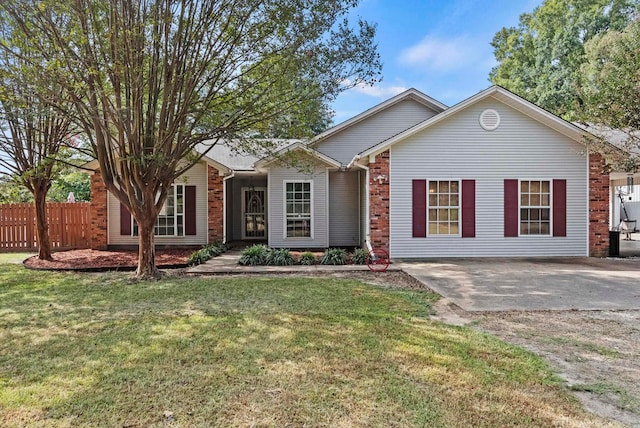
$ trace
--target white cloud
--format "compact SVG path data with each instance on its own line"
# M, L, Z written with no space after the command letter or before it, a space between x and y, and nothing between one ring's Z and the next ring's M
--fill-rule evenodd
M386 87L382 86L371 86L362 84L354 87L353 90L359 93L374 97L383 98L387 98L392 97L407 90L408 88L401 86L390 86Z
M450 39L444 39L432 36L428 36L415 45L405 49L400 53L399 58L400 63L404 65L425 67L431 70L444 72L461 69L474 62L477 57L477 51L467 36L461 36Z

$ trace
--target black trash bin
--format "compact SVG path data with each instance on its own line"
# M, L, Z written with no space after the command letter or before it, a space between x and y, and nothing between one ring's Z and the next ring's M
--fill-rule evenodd
M609 256L612 257L619 257L620 255L620 232L618 231L613 230L609 231Z

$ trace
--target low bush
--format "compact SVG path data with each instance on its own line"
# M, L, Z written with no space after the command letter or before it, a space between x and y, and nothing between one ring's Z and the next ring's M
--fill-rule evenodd
M301 254L298 261L301 265L315 265L316 261L315 257L313 253L307 251Z
M254 266L259 265L265 265L269 259L271 250L266 246L262 244L255 244L243 250L239 260L239 264L244 265Z
M294 259L292 255L288 249L274 249L269 252L267 259L267 264L271 265L280 266L288 266L294 264Z
M226 252L227 248L225 244L221 243L213 243L207 245L191 254L187 261L187 265L193 266L198 265L204 263L214 257L218 256L223 253Z
M344 265L347 260L347 253L344 249L338 248L328 248L325 252L321 260L321 264L328 265Z
M367 251L362 248L358 248L354 250L354 251L351 258L353 264L358 265L362 265L366 264L367 252Z

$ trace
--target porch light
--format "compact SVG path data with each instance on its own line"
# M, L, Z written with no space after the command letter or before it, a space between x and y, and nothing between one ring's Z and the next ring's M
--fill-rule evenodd
M634 187L634 178L632 173L628 173L627 176L627 192L625 193L629 194L633 193Z

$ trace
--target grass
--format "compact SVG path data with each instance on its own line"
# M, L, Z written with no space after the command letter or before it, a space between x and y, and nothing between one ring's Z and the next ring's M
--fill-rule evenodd
M425 292L389 290L349 280L314 278L168 278L155 282L130 282L126 274L77 274L28 271L18 265L2 265L0 275L0 426L355 426L530 427L563 426L602 426L604 422L583 412L575 400L544 363L530 353L469 329L447 326L427 319L434 296Z
M0 265L9 264L19 264L23 262L27 258L36 254L34 253L0 253Z

